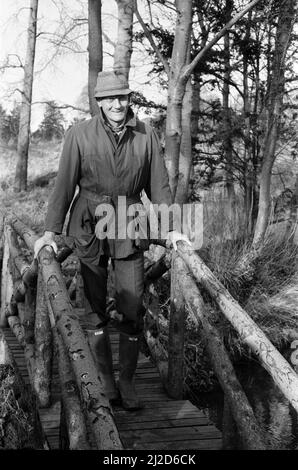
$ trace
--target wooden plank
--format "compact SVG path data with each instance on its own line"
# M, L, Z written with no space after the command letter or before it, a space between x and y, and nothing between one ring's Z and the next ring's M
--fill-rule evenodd
M189 441L190 440L177 441L173 442L169 441L158 442L158 447L156 443L144 443L140 446L135 444L133 447L126 446L127 449L143 450L170 450L168 451L177 450L218 450L222 449L222 443L221 439L207 439L205 440L195 440Z
M202 425L210 423L207 417L200 414L195 414L191 411L185 411L183 414L171 409L162 410L158 413L152 413L152 410L147 409L146 411L141 410L137 416L136 412L132 417L126 413L122 413L118 411L115 411L115 416L116 420L119 425L129 423L136 423L140 422L144 423L152 421L163 421L168 419L182 422L186 419L195 419L199 420Z
M117 423L117 426L121 427L123 425L131 425L133 429L139 425L139 424L150 428L150 423L156 423L160 423L160 428L164 427L163 422L172 421L170 422L177 423L176 426L180 425L184 427L184 424L189 425L193 424L191 420L201 426L213 424L205 417L197 416L194 417L192 413L186 412L183 417L177 417L177 413L169 410L162 415L158 416L154 416L148 413L147 415L143 414L139 417L135 417L130 419L129 417L119 417L117 413L115 413L115 419ZM153 428L155 425L153 424Z
M194 418L190 417L191 418L177 419L173 419L169 418L161 420L154 420L147 421L143 420L139 422L129 422L125 421L121 423L116 419L118 429L121 431L130 430L137 431L135 430L161 429L172 428L174 429L184 427L201 426L208 425L208 421L204 419L203 420L199 417Z
M159 429L155 429L153 432L151 429L143 430L140 434L138 431L130 430L126 430L123 434L127 442L161 442L165 440L176 441L188 439L208 439L221 438L221 433L212 425L207 425L203 426L198 426L186 427Z
M190 410L194 412L195 413L202 413L203 415L202 411L198 410L190 401L186 400L176 400L170 399L168 400L164 400L160 402L160 404L155 406L154 409L158 414L161 410L171 408L183 413L186 410ZM119 411L120 414L122 412L126 414L132 415L135 413L143 413L144 411L145 410L141 410L136 412L129 412L125 411L121 408Z

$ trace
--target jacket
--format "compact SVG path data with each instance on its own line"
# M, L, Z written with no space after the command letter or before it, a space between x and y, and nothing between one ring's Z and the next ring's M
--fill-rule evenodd
M45 230L61 234L65 219L74 196L77 185L80 191L72 203L67 230L67 235L73 238L74 244L78 255L83 261L97 264L100 256L104 253L114 258L124 258L136 252L140 249L131 238L109 240L99 240L95 234L96 219L95 213L98 202L92 195L109 197L115 205L116 214L118 209L117 204L118 196L126 196L131 203L140 201L140 194L143 189L152 203L158 204L163 203L171 205L172 199L165 163L161 154L159 140L153 128L137 119L129 107L125 126L117 143L112 131L105 121L102 112L91 119L78 124L69 129L66 134L54 189L49 201L45 224Z

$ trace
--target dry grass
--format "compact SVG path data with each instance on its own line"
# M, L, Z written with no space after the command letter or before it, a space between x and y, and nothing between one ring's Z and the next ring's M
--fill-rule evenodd
M29 155L28 174L28 192L23 191L19 193L15 193L13 189L14 177L17 156L15 150L2 145L1 147L2 151L0 155L0 198L1 210L5 213L13 212L32 228L37 231L41 231L43 224L46 211L48 198L54 183L54 177L57 171L60 153L61 143L31 144Z
M16 395L15 377L14 372L11 366L2 365L0 371L0 449L21 449L31 444L29 439L33 431L32 418L27 411L24 410L24 401L19 390Z
M226 200L222 193L211 191L208 196L204 198L204 222L205 244L200 254L208 266L217 277L253 319L263 330L274 344L280 347L287 342L297 328L298 300L297 276L298 248L291 240L288 233L278 224L272 226L267 235L264 243L256 258L252 257L253 261L248 263L241 263L241 261L249 258L251 253L251 239L247 236L245 215L241 198L237 195L233 210L233 217L229 217ZM245 353L244 348L230 325L223 320L222 327L227 343L235 353ZM205 300L214 308L215 306L209 296L204 292Z

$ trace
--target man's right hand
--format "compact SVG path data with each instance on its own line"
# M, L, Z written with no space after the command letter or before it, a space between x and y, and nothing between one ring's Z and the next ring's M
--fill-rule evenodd
M46 231L43 236L36 240L35 244L34 245L34 259L37 258L39 252L44 246L49 245L53 248L54 251L57 255L58 249L56 243L54 240L55 233L53 232Z

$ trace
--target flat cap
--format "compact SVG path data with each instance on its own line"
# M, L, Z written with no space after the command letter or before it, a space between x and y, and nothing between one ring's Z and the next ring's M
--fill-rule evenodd
M123 75L117 74L113 71L103 71L98 73L97 82L94 93L94 98L102 98L110 96L123 95L127 95L133 92L129 88L128 81Z

